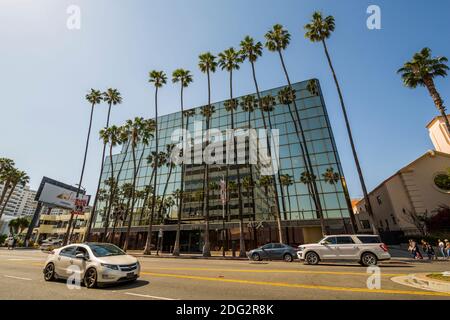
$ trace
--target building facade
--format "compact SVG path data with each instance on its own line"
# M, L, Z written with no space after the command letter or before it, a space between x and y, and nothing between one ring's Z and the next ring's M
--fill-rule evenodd
M240 214L244 222L245 239L249 247L277 240L277 226L276 217L279 211L282 221L282 226L287 242L293 244L318 240L322 234L311 186L305 179L306 163L310 162L316 181L318 194L328 232L336 233L351 230L351 206L337 150L318 80L311 80L294 84L296 102L308 153L304 152L306 148L302 136L297 134L293 106L280 103L278 95L282 87L261 92L261 97L272 96L275 104L272 110L263 114L259 108L249 114L240 107L244 97L236 98L240 105L234 112L234 128L248 133L247 129L264 129L264 121L267 128L278 129L272 132L270 146L274 146L278 132L279 146L268 153L269 160L278 158L278 169L268 185L263 182L261 162L249 163L252 156L252 140L248 139L236 149L242 147L245 161L227 165L220 162L208 165L208 177L209 216L211 248L232 247L239 237ZM174 200L155 214L153 232L154 244L157 237L162 235L163 249L169 251L174 242L179 201L176 195L181 186L181 175L184 170L184 199L181 212L181 250L193 252L201 250L205 223L203 188L205 169L204 163L158 167L156 195ZM159 151L165 151L167 145L177 142L172 141L174 130L181 128L181 120L192 137L192 145L205 149L204 138L196 132L206 130L207 122L200 107L186 111L184 116L179 112L158 117ZM150 207L143 208L144 199L138 199L132 216L130 244L133 248L142 249L147 235ZM113 155L114 176L122 186L133 181L133 163L130 148L124 145L121 153ZM215 109L208 128L218 129L226 138L225 130L231 129L231 112L226 111L227 101L211 104ZM109 216L108 234L114 231L114 242L122 244L130 216L129 210ZM97 208L92 231L94 239L104 233L106 219L105 210L108 199L102 199ZM143 191L152 177L153 168L144 160L139 170L136 189ZM220 192L216 187L224 177L236 187L228 192L228 203L222 207ZM145 160L155 149L154 140L147 148L138 147L136 154ZM101 188L107 190L106 180L111 177L110 159L106 158ZM332 184L324 178L323 174L331 167L339 178ZM287 186L280 187L280 176L287 174L292 177L292 183ZM249 186L244 184L245 180L254 182ZM123 200L124 207L130 202ZM226 150L227 138L223 142Z

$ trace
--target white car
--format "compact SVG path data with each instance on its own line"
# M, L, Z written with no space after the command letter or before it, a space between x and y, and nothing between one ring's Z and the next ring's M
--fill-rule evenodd
M140 265L138 261L135 257L128 255L115 245L107 243L85 243L83 244L74 244L68 245L50 252L43 271L45 281L51 281L57 279L65 279L78 275L81 282L88 288L93 288L97 286L114 283L135 281L140 275Z
M365 266L376 265L378 261L389 260L391 257L385 244L381 242L379 236L373 235L361 235L331 235L326 237L316 244L308 244L299 246L297 254L299 259L304 261L307 264L315 265L322 261L342 260L349 261L355 261Z
M44 251L49 250L51 250L62 246L63 240L61 239L48 238L50 239L43 240L40 246L40 249Z

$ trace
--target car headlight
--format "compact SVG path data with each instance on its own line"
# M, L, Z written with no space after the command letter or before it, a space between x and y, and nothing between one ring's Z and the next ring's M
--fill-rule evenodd
M102 266L109 269L114 270L119 270L119 269L117 265L107 264L102 263L101 266Z

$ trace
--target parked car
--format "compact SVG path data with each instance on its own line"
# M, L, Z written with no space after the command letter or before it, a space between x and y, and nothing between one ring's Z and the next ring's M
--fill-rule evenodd
M380 261L387 260L391 258L386 245L381 240L379 236L375 235L337 235L327 236L318 243L314 244L300 245L297 254L298 258L308 264L315 265L322 261L342 260L349 261L354 261L366 266L376 265Z
M257 248L252 250L247 253L249 259L254 261L269 260L283 260L287 262L292 262L296 258L297 254L297 250L290 246L285 244L277 243L270 243Z
M40 246L40 249L45 251L50 250L52 250L61 247L63 243L63 241L62 239L50 238L49 239L43 240Z
M132 282L139 278L140 274L140 264L136 258L127 254L115 245L107 243L86 243L82 244L74 244L68 245L50 252L43 271L45 281L51 281L57 279L66 279L78 271L80 281L88 288L93 288L97 286L122 282Z

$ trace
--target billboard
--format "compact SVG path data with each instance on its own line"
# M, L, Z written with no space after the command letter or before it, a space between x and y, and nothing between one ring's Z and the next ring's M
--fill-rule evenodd
M78 198L79 199L77 202L76 196L77 192L77 188L69 185L64 184L54 180L50 179L44 177L39 188L38 192L36 196L36 200L45 204L46 205L58 207L68 209L75 211L79 211L80 205L87 206L89 202L90 196L86 195L84 191L80 190Z

